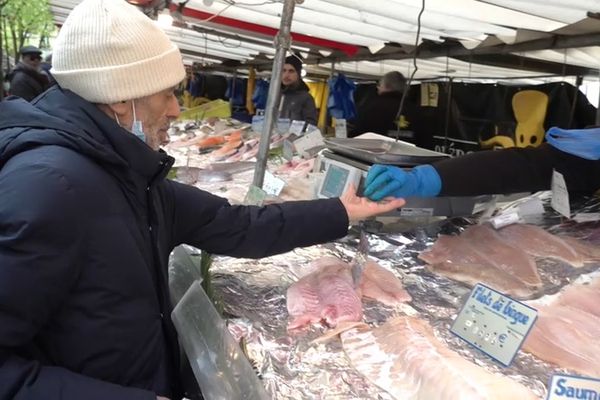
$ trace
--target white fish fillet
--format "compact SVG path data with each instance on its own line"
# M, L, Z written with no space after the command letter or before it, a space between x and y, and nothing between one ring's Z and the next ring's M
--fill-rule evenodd
M472 286L478 283L483 283L501 292L517 298L529 298L533 293L532 288L512 274L498 268L478 250L475 244L458 236L451 236L441 235L433 246L426 251L419 254L419 258L428 263L428 268L433 272L465 283Z
M543 257L559 259L568 263L575 267L582 267L586 258L579 253L569 244L559 237L552 234L537 226L525 224L514 224L503 228L498 231L501 236L509 243L515 247L519 248L532 255L538 257Z
M528 400L537 398L531 391L522 385L506 377L494 374L464 359L435 338L432 328L425 321L412 317L398 317L390 320L380 327L372 329L365 325L341 333L343 347L354 368L374 384L399 400L506 400L511 399Z

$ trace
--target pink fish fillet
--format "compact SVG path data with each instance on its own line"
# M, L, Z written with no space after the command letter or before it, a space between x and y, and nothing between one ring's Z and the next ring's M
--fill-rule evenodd
M366 265L363 274L361 285L362 296L376 300L384 304L393 306L399 303L411 301L411 296L404 288L402 282L391 272L369 259Z
M314 323L325 322L329 327L334 327L343 322L353 322L362 320L362 307L361 296L370 298L392 306L412 299L404 288L401 281L392 273L371 260L367 261L359 290L355 289L353 284L350 265L334 257L324 257L307 267L311 272L289 287L287 293L287 304L288 312L292 320L287 327L292 331Z
M534 225L520 224L514 224L503 228L498 231L501 236L509 243L515 247L519 248L534 256L539 257L555 258L566 262L570 264L574 267L582 267L585 258L566 242L559 237L551 234L543 229Z
M328 258L316 271L302 278L287 289L287 306L289 314L293 319L288 325L289 330L298 329L314 323L323 322L333 328L339 323L345 321L360 321L362 317L362 304L359 295L354 288L350 269L348 265L342 261L334 258Z
M512 275L522 281L527 285L534 288L538 288L542 286L542 282L538 272L535 260L524 251L511 245L507 242L490 226L486 225L475 225L468 228L461 234L461 237L470 241L480 253L485 258L498 268Z
M432 247L419 255L419 258L426 262L430 271L465 283L472 286L478 283L483 283L497 290L509 295L520 298L526 298L532 295L533 291L524 282L513 275L498 268L492 263L472 244L467 240L458 236L451 236L441 235Z
M596 286L592 284L590 285L578 285L570 286L561 293L557 301L558 304L562 305L566 305L578 310L581 310L600 318L600 286Z
M396 317L377 328L372 329L365 325L342 332L341 337L344 350L355 369L371 382L398 400L504 400L509 399L532 400L537 398L531 391L522 385L506 377L492 373L466 360L448 348L434 336L434 332L427 322L413 317Z
M600 319L584 311L566 306L556 306L552 305L538 310L538 318L524 344L524 350L533 354L539 358L565 368L587 376L596 377L600 376L600 364L598 360L600 353L600 342L598 338L600 334Z

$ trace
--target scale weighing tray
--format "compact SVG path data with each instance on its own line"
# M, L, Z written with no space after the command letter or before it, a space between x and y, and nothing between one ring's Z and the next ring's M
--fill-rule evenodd
M331 138L325 140L326 147L332 151L359 160L372 164L389 164L401 166L413 166L435 162L450 157L446 154L417 147L413 145L402 142L375 139Z

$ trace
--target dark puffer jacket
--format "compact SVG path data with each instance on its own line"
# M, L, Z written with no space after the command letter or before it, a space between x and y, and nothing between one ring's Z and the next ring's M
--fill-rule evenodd
M294 120L304 121L308 124L317 125L317 111L313 97L310 95L308 86L301 80L295 84L286 87L282 85L282 94L280 112L279 117Z
M30 101L45 91L49 85L49 80L47 76L42 73L35 70L31 67L19 62L10 74L8 78L10 82L10 94L20 97L28 101Z
M164 179L173 161L166 153L155 152L92 105L71 92L53 87L31 104L16 98L0 103L0 308L0 399L155 399L156 394L178 399L181 395L177 337L170 318L171 307L167 283L168 255L176 245L187 243L217 254L258 258L337 238L347 233L348 218L339 199L297 202L261 207L231 206L226 200L206 192Z

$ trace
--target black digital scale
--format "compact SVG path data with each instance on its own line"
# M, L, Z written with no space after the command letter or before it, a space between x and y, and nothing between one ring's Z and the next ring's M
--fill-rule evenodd
M370 166L376 163L393 165L405 168L409 168L419 165L430 163L450 157L446 154L420 148L406 142L381 139L363 139L359 138L347 139L336 138L325 140L326 149L320 153L320 171L324 171L324 177L317 191L317 197L322 198L340 197L351 183L358 188L359 194L364 190L362 186ZM468 197L442 197L424 198L412 197L406 199L406 205L392 213L393 216L413 217L434 216L468 216L483 210L492 201L492 196L472 196Z

